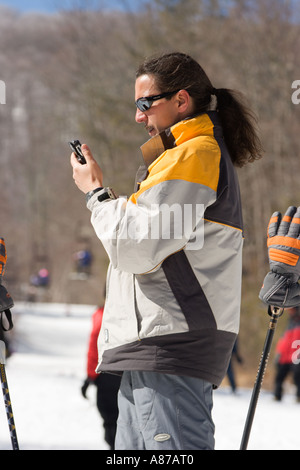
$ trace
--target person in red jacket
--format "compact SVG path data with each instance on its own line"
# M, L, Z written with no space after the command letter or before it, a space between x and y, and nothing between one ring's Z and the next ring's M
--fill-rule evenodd
M277 357L277 370L275 378L275 385L274 396L277 401L282 400L283 388L283 382L291 372L296 386L296 392L297 402L300 402L300 307L294 307L287 310L290 316L287 329L279 340L276 347Z
M97 386L97 408L103 420L103 424L105 435L105 440L112 450L114 449L114 445L116 430L116 426L118 415L118 410L117 397L120 384L121 376L105 373L97 374L95 371L98 361L97 341L102 322L103 311L103 307L99 307L94 313L92 317L92 328L90 336L87 358L87 376L81 388L82 394L87 399L87 389L91 383Z

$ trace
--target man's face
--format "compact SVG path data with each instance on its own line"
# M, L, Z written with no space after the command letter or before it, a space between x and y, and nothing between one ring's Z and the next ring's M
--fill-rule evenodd
M169 99L163 98L153 102L151 107L146 111L142 111L137 108L135 117L136 123L143 123L148 133L151 137L170 127L180 120L181 120L181 115L178 106L178 100L176 94ZM167 90L159 90L156 85L154 77L150 75L143 75L138 77L135 84L135 100L142 97L147 97L163 93Z

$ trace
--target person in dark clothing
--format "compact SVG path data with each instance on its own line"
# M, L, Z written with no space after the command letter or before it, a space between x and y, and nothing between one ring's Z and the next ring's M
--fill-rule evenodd
M238 345L238 341L236 341L233 348L231 360L230 360L227 372L227 377L230 383L231 388L233 393L235 393L237 388L236 383L233 365L232 363L234 358L239 364L243 364L243 360L239 353Z
M276 370L274 390L274 397L276 401L281 401L283 393L283 384L287 377L292 374L294 382L296 386L296 399L300 404L300 324L300 307L287 309L289 316L289 320L287 328L283 335L279 340L276 347L277 356L276 363Z
M114 449L114 445L116 430L116 426L118 415L118 410L117 397L121 379L121 376L105 373L97 374L95 371L98 360L97 341L102 322L103 311L103 307L99 307L92 316L92 329L89 342L87 361L87 376L81 388L82 394L86 399L87 397L86 393L90 384L94 384L97 388L97 408L103 420L103 423L105 435L105 440L112 450Z

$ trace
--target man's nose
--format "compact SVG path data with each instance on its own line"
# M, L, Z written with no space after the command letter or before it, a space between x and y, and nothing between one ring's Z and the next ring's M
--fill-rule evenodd
M144 123L146 122L148 118L147 118L146 114L137 108L135 117L135 121L138 123Z

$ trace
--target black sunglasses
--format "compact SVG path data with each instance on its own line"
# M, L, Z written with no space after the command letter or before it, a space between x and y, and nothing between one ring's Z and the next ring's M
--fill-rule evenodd
M135 101L135 103L138 109L143 112L149 110L153 103L153 102L172 95L176 94L177 92L181 90L177 90L175 91L162 93L162 94L155 95L146 97L142 97Z

